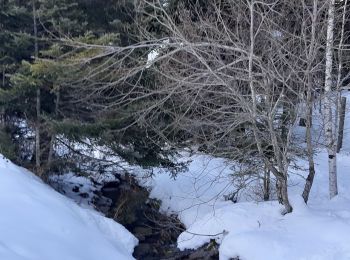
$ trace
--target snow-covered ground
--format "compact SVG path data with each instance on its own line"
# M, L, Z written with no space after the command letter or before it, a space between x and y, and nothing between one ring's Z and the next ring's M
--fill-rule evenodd
M220 243L220 260L228 259L238 256L244 260L310 260L341 260L350 259L350 113L347 111L346 117L343 147L341 152L338 156L338 168L339 196L329 201L328 192L328 168L327 155L321 145L315 158L316 166L316 175L308 205L304 203L301 197L302 191L305 181L307 162L300 159L297 163L301 169L297 170L291 168L289 193L291 202L294 209L293 213L282 216L281 211L282 207L277 201L263 202L256 202L251 198L245 196L248 192L240 194L237 204L225 199L236 187L232 184L233 164L226 160L198 153L192 155L187 152L183 152L178 160L189 161L188 170L179 174L175 180L165 169L153 169L154 178L150 180L141 178L148 173L139 167L122 164L122 169L134 173L143 185L151 189L151 197L162 200L161 208L162 212L176 213L187 229L178 237L178 247L182 249L199 247L213 239ZM314 122L315 132L315 142L320 143L320 132L321 118L319 114ZM65 181L76 178L68 174L62 177ZM303 137L304 128L297 128L298 134ZM104 152L99 152L93 156L99 158L104 156ZM121 161L116 157L114 161ZM346 95L349 101L350 95Z
M69 199L50 188L30 172L13 164L0 155L0 260L84 260L133 259L132 254L134 247L138 243L137 239L122 226L111 219L106 218L94 211L82 208Z
M316 175L308 205L303 202L301 195L307 173L307 162L301 159L297 163L301 169L291 169L289 193L291 202L294 209L291 214L281 215L282 206L276 201L256 202L251 198L245 196L248 192L239 194L237 204L226 199L236 187L232 184L233 164L223 159L197 153L193 155L183 151L179 160L189 161L188 170L179 174L175 180L165 169L152 169L154 176L152 180L141 178L148 175L143 168L131 166L117 158L107 156L102 147L89 152L89 156L119 162L112 167L110 172L127 171L134 173L141 183L151 189L151 197L162 200L161 210L170 213L176 213L187 230L178 237L178 245L180 249L197 248L214 238L220 245L220 259L224 260L238 256L244 260L350 260L350 112L346 116L343 147L338 157L338 173L339 195L330 201L328 194L328 170L327 155L321 146L315 158L316 166ZM137 240L120 225L88 209L83 209L52 190L27 171L1 159L0 164L0 206L2 210L0 217L0 259L31 259L35 260L58 259L97 259L129 259ZM69 173L55 178L57 185L64 184L63 190L67 195L86 208L91 208L91 198L80 197L81 193L92 194L96 187L90 180ZM93 178L101 183L114 179L112 173L103 176L97 175ZM79 187L79 192L72 192L74 187ZM314 127L319 128L320 123L316 121ZM305 130L298 128L300 135ZM256 188L255 183L249 188ZM350 95L346 95L349 103Z
M338 175L339 195L333 199L329 201L328 190L328 167L327 154L323 149L315 156L316 174L308 205L303 202L301 196L307 172L300 170L291 170L289 193L293 208L293 213L281 216L281 206L276 201L264 202L251 202L244 200L235 203L224 200L224 195L229 193L231 189L229 176L230 168L224 160L204 155L196 155L186 159L192 160L188 170L178 176L175 180L168 174L156 174L154 180L147 185L152 187L151 196L162 200L162 211L177 213L187 229L178 237L178 245L179 249L197 248L214 238L220 245L220 260L228 259L238 256L244 260L290 260L350 260L350 254L350 113L346 112L345 133L342 152L338 155ZM299 159L298 165L307 170L307 162ZM349 101L350 95L346 95Z
M266 259L273 260L288 259L293 260L310 259L325 260L333 259L341 260L350 259L350 155L344 152L338 157L339 168L339 196L329 201L328 190L327 153L321 152L316 156L317 174L308 205L303 202L301 196L304 180L299 174L305 176L306 172L298 171L293 174L289 193L294 209L293 213L282 216L280 212L282 208L276 201L266 202L237 202L225 201L223 197L216 194L224 194L230 190L227 178L220 178L220 182L211 182L230 171L222 159L216 159L203 155L196 155L191 163L187 172L182 174L175 180L166 174L157 174L151 185L153 186L151 196L162 200L162 210L178 213L180 219L188 229L178 237L178 245L179 249L197 248L214 238L220 243L220 259L227 259L237 256L244 260L259 260ZM299 164L306 167L306 162L300 160ZM219 233L224 233L216 236L211 236Z

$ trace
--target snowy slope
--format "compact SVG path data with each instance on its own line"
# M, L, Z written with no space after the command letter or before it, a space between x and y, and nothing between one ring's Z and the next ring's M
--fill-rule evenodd
M91 210L81 208L73 202L41 182L38 178L28 171L11 163L0 154L0 260L100 260L133 259L132 254L134 247L137 243L137 239L122 226L110 219L106 218Z

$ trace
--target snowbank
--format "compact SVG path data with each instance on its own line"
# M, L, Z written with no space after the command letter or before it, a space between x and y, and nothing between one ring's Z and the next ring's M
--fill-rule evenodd
M0 259L9 260L84 260L133 259L132 254L134 247L139 241L121 225L89 209L83 209L67 198L53 190L30 172L13 164L0 155Z
M338 165L338 183L339 195L330 201L328 193L328 166L327 153L323 150L315 157L316 169L316 176L307 206L303 201L301 196L307 172L300 170L294 170L290 172L290 182L289 193L291 202L294 209L293 213L282 216L280 212L282 208L276 201L255 203L244 200L237 203L224 200L223 196L231 191L229 175L233 173L225 160L204 155L197 155L186 158L192 160L187 171L179 175L175 181L169 174L156 173L153 183L148 184L152 187L151 196L162 200L162 210L171 213L177 213L187 229L178 237L178 245L179 249L197 248L214 238L220 245L219 251L221 260L225 260L238 256L244 260L331 260L350 260L350 112L348 107L346 115L343 148L337 157ZM303 169L307 169L307 162L299 159L298 164ZM344 93L347 98L347 108L350 102L350 93ZM316 118L314 126L320 124L320 118Z
M197 155L187 158L192 160L188 171L179 175L175 181L170 175L158 173L153 180L151 196L162 200L162 211L177 212L180 219L188 229L178 237L178 245L179 249L197 248L214 238L220 243L220 259L228 259L237 256L244 260L259 260L263 259L276 260L307 260L311 259L324 260L334 259L341 260L350 259L350 156L345 151L338 156L339 191L340 195L330 201L328 195L327 153L322 152L315 157L317 174L308 205L305 205L300 195L304 184L302 176L307 174L300 170L291 174L290 198L294 209L293 213L282 216L280 212L282 208L276 201L266 202L243 202L235 203L223 200L223 195L230 192L230 168L223 159L218 159L203 155ZM306 167L306 161L299 160L299 165ZM209 237L218 233L222 234ZM344 143L346 150L348 145Z

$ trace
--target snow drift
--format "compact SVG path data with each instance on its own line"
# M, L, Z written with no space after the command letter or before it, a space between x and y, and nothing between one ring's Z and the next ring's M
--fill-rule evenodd
M96 260L133 259L132 254L134 247L138 243L137 239L122 226L114 221L103 216L89 209L83 209L72 201L55 191L30 172L13 164L0 155L0 259L5 260Z
M162 201L161 210L170 213L176 213L187 230L180 235L177 240L179 249L197 248L215 238L220 245L219 251L220 259L225 260L238 256L244 260L311 260L350 260L350 111L346 112L343 147L337 156L338 170L338 183L339 195L330 201L328 187L328 163L327 152L321 147L315 158L316 175L307 206L303 201L301 196L307 174L308 165L305 160L299 159L297 163L301 169L290 170L289 189L289 195L294 211L284 216L280 215L281 205L276 201L256 202L243 199L235 203L224 200L224 195L230 193L230 174L234 174L225 160L201 154L186 157L191 162L186 172L180 174L175 180L169 175L156 172L154 180L148 185L152 188L151 196ZM350 100L350 94L346 93L347 100ZM321 125L316 119L315 126Z
M151 196L162 200L161 209L166 212L178 214L180 220L188 229L178 237L178 248L183 249L194 249L199 247L213 239L220 243L219 253L222 260L226 260L238 256L244 260L311 260L350 260L350 155L344 151L338 157L339 196L329 200L328 189L327 152L321 152L315 157L317 173L307 206L303 201L301 195L307 172L300 170L291 173L290 185L289 189L290 199L294 209L292 213L282 216L280 212L283 207L276 201L261 202L245 201L236 203L225 201L222 195L229 191L229 168L221 158L210 158L206 155L197 155L190 157L192 161L187 172L179 174L175 180L169 175L159 173L155 174ZM306 161L300 160L299 163L304 169L308 166Z

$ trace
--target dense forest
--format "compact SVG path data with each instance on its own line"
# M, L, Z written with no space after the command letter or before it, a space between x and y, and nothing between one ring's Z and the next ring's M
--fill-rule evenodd
M294 196L301 197L304 205L308 205L315 181L321 173L328 175L326 181L316 187L316 191L326 187L327 197L318 196L318 201L329 203L340 197L350 199L339 187L350 186L342 176L350 172L345 164L348 156L347 101L350 78L350 35L349 4L347 0L149 0L0 0L0 152L5 158L33 172L44 182L59 190L56 181L67 173L97 181L94 176L108 174L112 166L117 182L125 181L134 192L143 190L138 172L147 172L147 181L157 180L160 170L167 173L174 182L185 173L190 173L197 155L219 161L227 168L221 176L215 168L210 170L218 182L225 180L225 190L216 190L215 199L237 204L244 202L278 202L282 207L279 219L302 211ZM232 252L225 250L223 239L230 236L225 227L220 226L210 235L211 229L188 229L196 224L189 223L178 208L169 206L171 213L163 213L172 220L164 226L172 230L179 229L195 236L208 237L204 242L182 248L178 237L177 244L180 249L195 249L210 241L211 235L220 245L220 259L257 259L288 259L281 255L274 257L244 254L243 246ZM133 232L127 213L119 214L124 201L111 198L114 204L113 218ZM320 254L320 259L350 259L350 248L342 249L345 253L337 258L336 253ZM178 252L178 258L163 258L159 255L149 259L193 259ZM162 195L152 195L163 207L166 203ZM289 259L308 259L313 256L306 253ZM151 196L155 191L147 187L144 196ZM158 225L165 218L157 215ZM129 200L143 200L130 195ZM137 205L139 211L150 211ZM344 210L350 214L349 203ZM201 254L196 259L207 259Z

